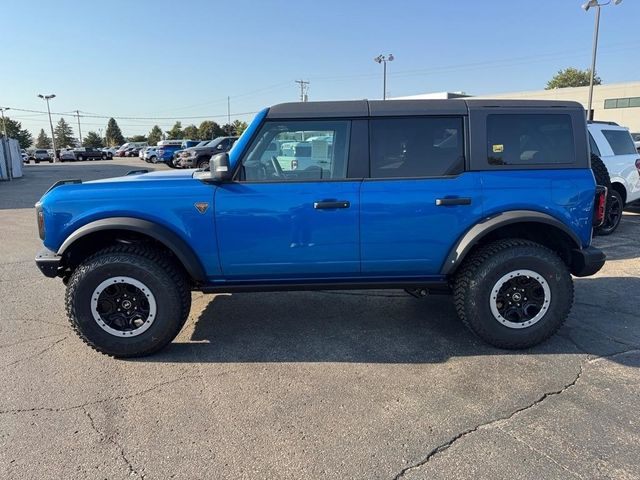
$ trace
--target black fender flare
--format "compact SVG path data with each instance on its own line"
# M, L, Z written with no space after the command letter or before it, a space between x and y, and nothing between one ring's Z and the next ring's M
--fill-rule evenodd
M441 274L446 275L451 274L460 264L472 248L484 237L491 232L501 227L511 224L527 222L539 223L553 226L569 236L573 242L573 249L581 249L581 242L578 236L566 225L551 215L539 212L527 210L513 210L488 217L477 223L462 235L451 249L441 269Z
M191 247L176 233L165 227L150 221L129 217L112 217L91 222L79 228L66 238L57 251L57 255L62 256L71 245L86 235L105 230L125 230L143 234L151 237L162 244L174 253L191 277L198 282L204 282L206 278L205 270Z

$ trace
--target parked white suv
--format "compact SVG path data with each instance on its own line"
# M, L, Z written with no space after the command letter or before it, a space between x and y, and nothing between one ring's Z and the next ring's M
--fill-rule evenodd
M609 218L605 223L604 230L615 230L621 218L624 206L640 199L640 156L637 151L630 133L628 129L613 122L589 122L588 127L591 152L599 156L607 168L611 182L608 210L610 210Z

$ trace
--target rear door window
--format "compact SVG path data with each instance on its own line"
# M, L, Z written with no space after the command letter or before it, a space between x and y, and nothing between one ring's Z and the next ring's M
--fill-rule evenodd
M371 178L420 178L456 175L464 171L463 121L461 117L414 117L412 118L396 118L374 119L370 121L370 144Z
M591 134L592 133L588 133L589 140L589 144L591 152L592 153L598 156L602 156L599 149Z
M629 132L625 130L602 130L602 132L612 149L614 155L618 155L633 154L637 153L634 143Z
M492 114L487 116L487 151L488 163L493 166L510 165L538 165L571 164L575 162L575 153L574 140L571 116L564 114Z

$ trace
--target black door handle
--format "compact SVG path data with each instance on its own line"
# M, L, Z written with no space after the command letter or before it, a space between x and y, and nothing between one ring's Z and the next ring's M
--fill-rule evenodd
M313 203L314 209L329 209L350 208L350 202L348 201L321 201Z
M471 198L465 197L458 197L456 198L438 198L434 201L436 206L445 206L466 205L471 205Z

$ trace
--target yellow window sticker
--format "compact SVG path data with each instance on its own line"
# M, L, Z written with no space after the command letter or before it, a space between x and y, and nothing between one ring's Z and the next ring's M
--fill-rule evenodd
M494 144L493 147L493 153L502 153L504 150L504 145L502 144Z

